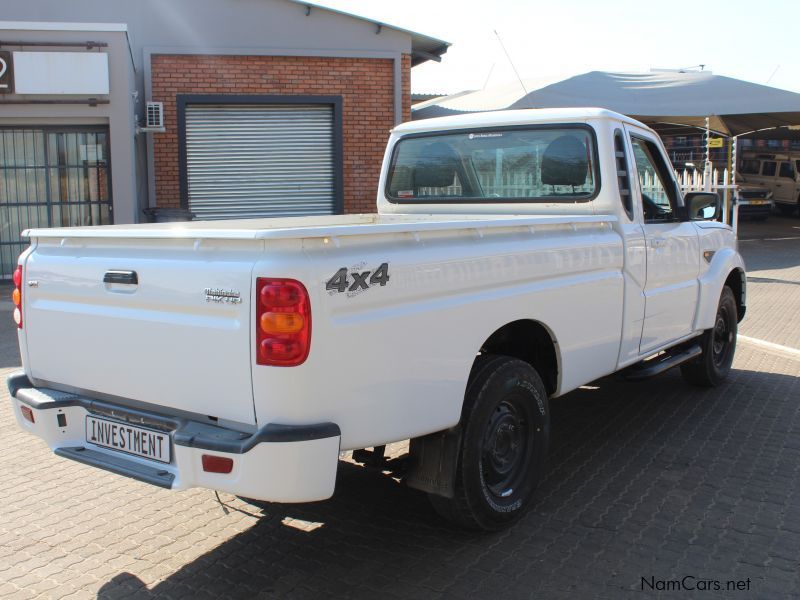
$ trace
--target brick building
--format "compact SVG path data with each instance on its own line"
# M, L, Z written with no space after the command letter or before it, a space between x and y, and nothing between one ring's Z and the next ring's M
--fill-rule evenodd
M293 102L315 114L317 107L327 107L325 118L331 117L333 143L339 145L324 166L326 173L319 173L327 180L327 170L333 165L332 189L337 189L337 197L331 199L330 212L372 212L375 206L376 186L388 132L397 121L393 106L393 63L391 59L335 57L180 55L154 54L151 59L152 100L164 102L167 132L154 136L154 152L156 197L160 207L182 207L194 199L193 178L202 185L202 174L195 175L189 149L183 154L193 122L186 114L194 108L215 107L214 113L222 117L251 112L254 106L263 106L265 110L254 113L260 119L272 104L281 108ZM410 96L408 92L411 63L410 55L404 54L401 59L401 75L404 88L400 120L410 120ZM217 181L227 176L222 162L210 175ZM257 216L251 208L239 207L248 216ZM303 208L299 207L290 214L303 214ZM216 206L199 210L218 211ZM319 141L330 144L323 134ZM270 148L263 148L260 156L269 152Z
M429 60L439 61L448 43L376 21L295 0L70 0L9 1L0 23L0 59L9 66L0 82L0 202L9 209L0 215L0 277L7 276L22 246L18 232L29 227L141 222L149 210L186 208L202 219L236 218L373 211L380 165L389 128L410 118L410 73L413 66Z

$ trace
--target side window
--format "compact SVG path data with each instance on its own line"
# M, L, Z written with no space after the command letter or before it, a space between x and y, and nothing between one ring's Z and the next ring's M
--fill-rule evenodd
M777 163L774 161L764 161L762 167L762 176L774 176L776 172Z
M744 159L741 163L739 172L742 174L758 175L760 167L760 161L756 159Z
M656 144L650 141L633 136L631 138L641 194L645 221L647 223L671 222L676 220L676 210L677 204L676 191L669 174L669 167L665 162Z
M625 149L624 137L622 131L617 129L614 134L614 140L619 192L621 197L621 200L627 215L632 220L634 219L630 166Z
M790 162L781 162L779 170L779 177L791 179L794 179L794 171Z

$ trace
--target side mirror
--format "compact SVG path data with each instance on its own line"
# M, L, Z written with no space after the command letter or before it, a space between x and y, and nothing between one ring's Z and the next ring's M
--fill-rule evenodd
M717 193L709 192L690 192L685 195L684 200L690 220L717 220L721 214L722 210L720 197Z

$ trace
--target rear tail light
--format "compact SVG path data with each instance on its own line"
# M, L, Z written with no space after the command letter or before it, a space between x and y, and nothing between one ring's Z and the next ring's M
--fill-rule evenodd
M13 314L13 318L19 329L21 329L23 325L22 304L22 267L20 264L14 272L13 277L14 289L12 293L12 300L15 306Z
M203 454L201 458L203 470L206 472L226 474L231 473L233 466L233 461L231 458L212 455Z
M257 278L256 287L256 362L260 365L283 366L296 366L302 364L307 358L310 350L311 332L311 317L310 300L306 288L298 281L291 279Z

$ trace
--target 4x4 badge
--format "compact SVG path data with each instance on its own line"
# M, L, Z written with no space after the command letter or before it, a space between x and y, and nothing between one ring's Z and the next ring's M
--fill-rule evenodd
M326 283L326 290L329 294L340 293L347 293L348 297L355 295L376 285L385 286L388 284L390 278L388 270L389 268L388 263L382 263L376 270L363 270L363 263L349 269L345 267L339 269Z

